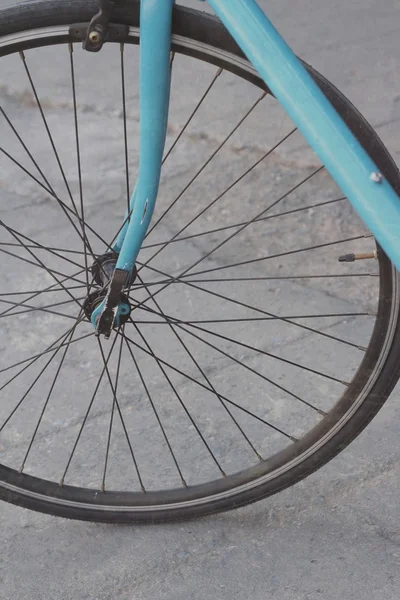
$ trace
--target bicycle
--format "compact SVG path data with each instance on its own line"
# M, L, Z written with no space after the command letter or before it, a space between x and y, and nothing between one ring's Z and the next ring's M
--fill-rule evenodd
M353 106L329 81L295 57L254 0L208 0L217 17L174 5L174 0L36 0L0 10L0 67L7 74L7 87L2 90L2 162L10 180L4 193L14 204L2 226L2 295L3 340L0 391L0 498L14 504L63 517L106 522L156 522L195 517L242 506L274 494L306 477L339 453L365 428L387 399L400 376L399 285L399 171L378 136ZM140 34L140 113L129 112L138 92L130 90L125 68L135 69ZM136 135L140 115L140 156L137 183L132 194L132 136ZM172 158L196 168L188 176L182 167L160 182L162 165L167 171ZM208 116L223 108L208 131L194 127L209 101ZM191 98L197 81L202 90L180 124L183 98ZM105 170L104 164L119 147L123 167ZM85 164L103 172L85 189ZM221 187L214 178L197 190L212 164L216 164ZM68 116L72 139L61 128L57 110ZM52 79L53 100L42 94L48 71ZM122 106L116 115L108 96L117 93ZM227 133L218 131L232 115L233 124ZM229 114L229 94L236 95L233 115ZM169 199L175 181L184 187ZM168 124L169 109L179 125ZM25 77L22 91L17 88L21 72ZM262 130L271 114L269 134Z

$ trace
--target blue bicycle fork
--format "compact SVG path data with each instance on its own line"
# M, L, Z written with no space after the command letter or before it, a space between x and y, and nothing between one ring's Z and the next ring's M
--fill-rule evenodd
M161 166L167 130L170 90L170 61L173 0L141 0L140 31L140 156L138 180L130 202L130 210L113 249L118 255L113 278L111 280L109 288L116 284L114 278L118 278L118 284L121 293L125 283L129 279L152 217L157 197L161 171ZM114 306L107 312L107 302L111 301L109 296L93 311L91 319L98 332L102 333L100 320L106 316L113 319L113 325L119 325L119 316L124 313L126 307L118 308ZM105 323L105 333L109 335L110 325Z
M254 0L208 0L211 6L315 152L331 175L397 268L400 269L400 199L334 109L301 63L293 53ZM133 268L151 219L157 197L165 139L169 104L170 78L171 20L174 0L141 0L140 56L140 161L138 181L131 200L130 217L121 231L114 249L118 254L115 273L126 273L127 279ZM93 313L92 320L94 325L104 307L104 303Z

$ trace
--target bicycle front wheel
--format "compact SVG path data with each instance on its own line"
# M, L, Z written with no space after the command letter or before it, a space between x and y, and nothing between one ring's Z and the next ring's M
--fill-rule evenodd
M107 343L97 339L89 320L88 296L100 292L90 267L112 247L125 212L137 166L139 1L120 2L114 16L115 25L129 25L129 32L117 27L99 55L86 54L77 43L83 27L96 11L96 2L39 0L0 11L1 134L1 291L2 343L0 361L0 498L14 504L65 517L98 521L152 522L189 518L245 505L289 487L327 462L358 435L384 403L399 377L399 283L397 273L319 162L217 18L177 6L174 13L171 110L160 195L153 221L137 264L138 274L127 292L132 314ZM400 190L399 172L375 132L342 94L310 67L309 71L396 190ZM351 262L354 254L366 260Z

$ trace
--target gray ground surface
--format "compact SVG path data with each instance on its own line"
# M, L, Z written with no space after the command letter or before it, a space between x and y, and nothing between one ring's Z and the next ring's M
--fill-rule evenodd
M105 600L236 599L325 600L396 600L399 595L400 540L398 523L399 449L398 390L360 438L330 464L300 484L276 496L235 512L184 524L144 527L93 525L57 519L3 504L0 508L0 599L41 600L45 598ZM394 0L335 1L298 0L295 10L289 1L274 2L260 1L299 54L343 90L374 125L396 160L400 162L400 54L398 48L399 3ZM118 85L118 53L104 53L101 70L94 57L76 55L78 91L80 109L85 200L89 222L103 235L118 226L123 211L124 171L121 159L121 111L111 93ZM166 166L158 215L257 98L259 93L224 73L219 79L202 116L195 121ZM349 209L335 204L325 212L299 213L278 224L274 219L255 225L202 264L204 270L242 260L352 235L361 228ZM95 381L96 355L90 339L84 349L72 351L56 401L48 409L26 471L58 478L82 419L81 397ZM180 215L165 221L150 241L164 241L186 223L193 210L225 187L265 152L289 124L271 104L259 107L216 159L214 166L188 194ZM367 278L360 283L307 280L303 283L250 284L239 293L229 282L223 285L224 294L277 314L309 314L314 310L329 312L372 311L376 302L376 278ZM297 137L273 156L272 168L253 175L252 185L240 187L191 229L190 234L253 217L264 199L308 176L318 164ZM333 375L350 378L360 358L353 346L335 344L306 330L270 323L268 331L253 323L236 329L238 339ZM229 359L191 340L193 351L221 393L247 399L248 407L299 436L313 418L264 381L245 379ZM21 174L20 169L2 160L0 166L2 219L40 242L66 247L72 241L57 211L50 207L46 194ZM53 52L28 57L73 193L78 192L67 52ZM0 62L0 103L55 182L57 173L19 58L10 57ZM121 383L120 400L132 437L140 436L139 459L146 468L148 486L157 485L159 469L170 483L174 475L163 446L158 447L150 414L145 409L145 394L139 391L133 400ZM216 475L182 415L177 415L162 376L151 370L153 362L139 353L140 367L149 375L166 423L175 429L188 482ZM206 393L200 394L175 373L172 377L229 472L246 465L249 450L221 436L221 416ZM71 471L71 481L98 487L110 408L110 391L104 385ZM338 391L337 383L300 376L293 368L228 344L221 346L252 369L263 369L290 389L327 410ZM55 320L47 313L33 319L25 313L16 327L4 319L1 344L2 358L8 365L35 351L39 340L45 345L53 342ZM174 75L181 84L172 98L169 137L171 143L215 69L207 68L194 72L190 61L177 60ZM164 311L174 316L204 319L223 310L225 319L255 315L207 296L207 305L197 291L186 287L183 303L181 289L160 296ZM324 266L329 272L342 273L336 257L342 252L372 246L369 239L309 256L297 255L271 261L271 272L318 274ZM36 422L42 398L33 390L30 403L17 413L0 440L0 461L20 465L26 450L19 433ZM178 244L153 264L174 274L203 255L209 245L222 239L214 235ZM313 321L312 326L353 343L367 343L372 321L335 318ZM282 203L279 212L334 198L338 192L323 173ZM111 453L109 485L137 487L119 423ZM160 356L194 375L194 369L171 334L164 330L162 342L156 325L150 327L149 338ZM0 266L0 273L14 291L23 281L27 290L43 283L38 271L10 258ZM134 77L127 87L130 140L137 140L137 85ZM1 423L32 380L27 376L1 401ZM281 439L254 427L253 439L265 454L280 448ZM28 166L3 121L0 131L5 147ZM111 70L107 90L96 75L107 67ZM238 272L259 277L262 268L253 264ZM129 387L131 363L122 362L123 379ZM133 174L137 166L137 147L132 143L130 159ZM135 71L134 50L125 52L128 66ZM89 67L94 84L82 89ZM357 271L366 273L374 267L364 262ZM72 274L62 260L52 265ZM95 169L106 174L105 182L95 177ZM204 5L193 0L184 4L204 9ZM82 380L76 375L80 369L90 374ZM109 214L110 199L114 199L115 213ZM310 319L297 321L310 327ZM275 401L267 409L265 399Z

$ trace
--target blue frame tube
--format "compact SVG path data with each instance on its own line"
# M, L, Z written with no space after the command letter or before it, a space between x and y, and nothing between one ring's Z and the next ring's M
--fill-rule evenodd
M255 0L208 0L210 5L223 23L307 140L367 226L376 238L397 268L400 269L400 199L388 182L380 176L378 169L321 91L317 85L260 8Z
M173 0L141 0L140 31L140 156L138 180L130 202L131 214L130 219L121 231L114 248L119 254L116 268L130 272L134 265L152 216L157 197L160 179L162 158L165 145L168 118L170 89L170 61Z

